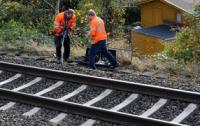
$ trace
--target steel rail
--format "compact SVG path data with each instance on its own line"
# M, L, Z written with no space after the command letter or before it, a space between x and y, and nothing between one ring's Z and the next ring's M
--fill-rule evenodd
M31 66L16 64L4 62L0 62L0 70L5 70L10 71L27 74L44 77L59 80L66 81L70 81L79 83L83 83L88 85L95 86L104 87L104 88L120 90L124 91L128 91L141 94L151 95L160 97L165 98L180 100L188 102L200 104L200 93L198 92L187 91L183 90L175 89L164 87L157 86L139 83L125 81L119 80L110 79L81 74L68 72L43 68L42 68Z
M53 99L40 96L36 96L19 92L16 92L5 89L1 89L0 87L0 96L3 98L14 101L26 104L29 104L37 106L51 109L64 112L69 113L75 114L88 117L94 119L113 122L118 123L124 125L146 126L185 126L181 124L177 124L170 122L164 121L155 119L142 117L134 115L122 113L120 112L115 112L108 110L100 108L92 107L74 103L64 101L64 102Z

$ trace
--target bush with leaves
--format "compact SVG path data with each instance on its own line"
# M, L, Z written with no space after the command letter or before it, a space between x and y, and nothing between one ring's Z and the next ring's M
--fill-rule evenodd
M8 21L10 22L0 22L0 37L3 41L0 42L0 46L2 50L14 50L23 52L24 51L31 50L34 48L33 45L37 48L37 46L47 46L51 47L53 44L52 39L41 32L35 28L29 27L24 27L23 24L13 20Z
M58 0L0 0L0 15L1 25L5 25L5 28L0 28L1 32L0 37L10 42L7 43L13 43L16 38L14 37L21 37L17 39L17 41L22 40L22 37L26 37L23 39L28 39L26 35L32 32L36 36L34 37L38 39L40 33L43 37L44 34L48 39L53 31L53 22L55 15L55 11L57 10L57 6ZM125 5L128 0L71 0L60 0L60 12L65 8L72 8L76 10L77 22L77 26L76 30L73 35L72 40L75 45L86 46L90 43L86 37L89 30L89 21L87 16L87 12L89 9L93 9L97 12L98 16L103 17L105 21L107 33L118 36L119 34L123 33L125 21L124 16L126 8L121 5ZM16 46L22 46L19 48L24 48L23 42L28 40L23 40L20 45ZM18 25L15 27L8 28L15 23ZM19 31L24 28L27 33ZM2 33L7 28L8 33ZM29 38L32 39L32 35L30 35ZM131 0L132 2L139 0ZM14 36L13 38L9 36ZM38 40L40 42L41 39Z
M195 15L185 14L185 22L184 27L180 29L180 31L177 35L175 42L168 47L166 51L167 51L168 56L173 57L179 61L187 63L200 63L200 4L196 6Z

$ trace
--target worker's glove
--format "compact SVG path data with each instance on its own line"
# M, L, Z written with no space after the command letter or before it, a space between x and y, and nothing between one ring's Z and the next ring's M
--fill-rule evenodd
M68 33L68 28L66 27L64 31L60 34L61 37L65 37Z
M66 31L62 31L64 32L60 33L61 38L62 37L66 37L67 33Z

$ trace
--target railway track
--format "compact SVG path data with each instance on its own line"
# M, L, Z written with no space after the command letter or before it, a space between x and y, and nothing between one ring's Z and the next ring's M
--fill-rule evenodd
M0 62L0 97L10 100L0 107L0 111L5 111L15 107L20 103L33 105L23 112L22 115L30 117L30 118L46 108L61 112L49 118L49 121L56 124L62 122L70 113L87 117L87 119L76 125L85 126L91 126L97 124L98 120L116 123L123 125L154 126L171 126L194 125L198 125L199 120L197 118L196 123L189 123L188 119L192 119L194 115L198 118L200 112L198 108L200 100L200 93L180 90L146 85L144 84L122 81L102 78L85 75L66 72L35 67L13 64L12 63Z

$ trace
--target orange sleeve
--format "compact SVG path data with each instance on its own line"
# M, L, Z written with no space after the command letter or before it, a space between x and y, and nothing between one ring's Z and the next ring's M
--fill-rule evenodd
M97 27L96 29L96 24L93 20L90 25L90 34L92 37L96 35Z
M68 26L71 30L75 30L76 24L76 16L74 15L72 18L72 20L71 18L68 24Z
M59 16L58 15L55 17L54 24L54 30L56 34L58 34L62 32L63 31L63 27L61 25L61 20Z

